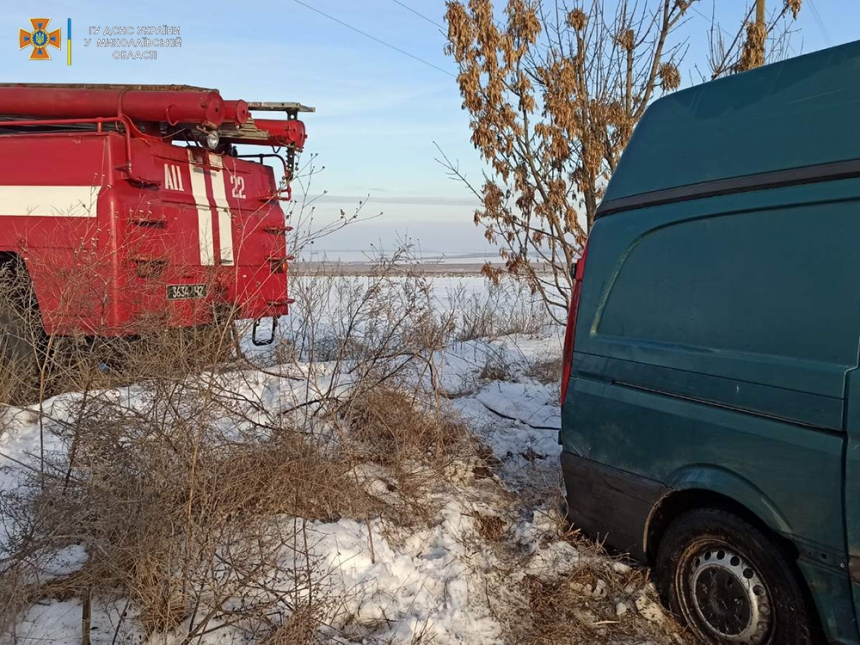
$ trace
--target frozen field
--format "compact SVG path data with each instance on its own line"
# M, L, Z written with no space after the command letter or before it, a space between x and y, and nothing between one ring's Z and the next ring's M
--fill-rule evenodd
M508 284L491 288L482 278L387 279L318 277L293 281L294 314L282 320L277 345L259 350L243 339L249 363L188 379L181 403L158 412L169 435L177 427L222 451L270 446L288 428L310 438L325 454L349 451L347 474L371 512L315 512L301 518L285 509L259 521L267 537L267 557L237 565L228 556L240 541L233 532L246 523L241 515L221 524L206 566L166 572L201 590L168 622L154 624L145 617L149 597L132 584L97 585L92 593L80 594L75 582L100 565L114 538L88 529L62 536L42 534L23 507L46 502L39 494L46 477L55 491L63 479L79 481L79 496L98 487L99 455L89 452L72 464L77 428L101 426L96 413L128 419L150 418L165 390L145 382L104 392L65 394L28 409L6 408L0 417L0 565L0 584L19 584L29 594L12 617L7 610L0 643L80 644L88 614L89 642L99 645L126 643L409 643L462 644L527 643L683 643L675 623L664 616L643 573L566 529L560 515L558 378L563 329L549 321L527 292ZM340 407L326 415L327 401L351 401L358 390L371 397L396 379L399 388L421 398L421 408L466 427L467 443L440 460L438 443L428 444L429 456L411 452L393 460L349 438L363 429L342 419L364 419ZM117 440L122 446L161 440L129 421ZM184 556L189 549L189 525L175 526L175 551ZM108 402L83 419L87 396ZM73 505L62 492L52 496L51 506ZM354 336L362 347L356 355L341 340ZM229 468L213 487L215 497L230 479ZM417 328L430 339L413 345ZM384 373L378 384L366 389L363 383ZM409 326L398 326L398 316L409 317ZM210 414L211 397L223 402ZM276 533L291 539L271 542ZM196 512L189 498L187 514Z

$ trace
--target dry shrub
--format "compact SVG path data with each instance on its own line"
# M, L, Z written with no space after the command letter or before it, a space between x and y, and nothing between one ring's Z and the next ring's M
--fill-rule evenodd
M304 276L293 284L297 312L282 329L290 341L268 354L237 357L230 323L199 332L175 332L153 327L132 341L93 342L83 339L53 339L56 348L70 346L63 363L56 350L44 364L73 393L46 403L50 379L40 379L39 431L64 443L62 455L45 454L26 488L0 501L0 513L14 525L0 569L0 629L10 626L21 611L42 597L82 598L91 594L133 602L137 624L149 635L178 635L184 644L221 625L238 625L255 640L281 644L313 641L320 625L334 623L343 606L310 537L308 522L380 518L407 527L413 518L436 520L428 493L452 486L447 477L483 462L470 430L438 401L434 355L456 334L458 307L442 313L434 308L431 284L419 273L404 276L403 266L386 260L368 276L349 281L328 275ZM32 571L63 547L83 544L89 559L79 572L48 583L33 578ZM511 314L495 332L536 330L540 326L524 296L522 309L492 305ZM488 536L504 530L488 521ZM362 482L362 471L378 479Z
M4 518L5 531L9 531L11 526L19 527L0 548L0 634L6 634L13 625L19 613L40 597L28 583L28 570L34 559L34 549L28 548L31 536L39 532L34 524L29 504L13 496L0 493L0 513Z
M498 353L492 353L487 356L484 366L479 374L479 378L487 380L504 381L513 381L515 380L513 367L505 355Z
M348 517L367 521L374 516L400 517L361 483L355 472L361 461L371 460L393 471L400 498L418 507L424 484L439 479L440 468L472 446L467 428L437 408L424 389L405 386L433 377L432 357L453 329L450 318L434 316L428 283L420 277L393 276L393 263L384 263L366 280L348 282L309 278L298 292L303 307L290 333L289 350L261 356L259 364L236 356L231 320L203 331L172 331L154 325L134 339L111 341L53 338L37 390L39 434L56 438L66 447L59 455L43 454L26 487L0 500L0 509L12 532L0 557L0 628L8 628L24 608L43 597L81 598L92 594L129 600L136 608L137 622L148 635L180 631L184 643L222 625L237 625L265 642L307 642L321 623L331 624L342 606L328 581L329 573L314 552L307 523ZM47 584L31 575L32 571L69 545L84 545L89 559L80 571ZM54 382L75 393L46 404ZM272 356L287 361L287 365L272 364Z
M145 311L142 317L127 328L97 327L88 335L63 336L46 333L36 293L28 273L38 261L31 259L27 268L19 258L0 254L0 364L0 403L28 405L65 392L114 387L150 379L181 379L204 368L224 364L236 359L238 355L234 324L238 311L224 305L213 305L213 321L198 327L184 328L171 326L164 311ZM103 294L97 298L92 292L102 279L99 275L99 260L65 271L62 286L43 287L42 298L53 302L53 318L70 325L91 313L88 308L104 309ZM167 282L152 279L146 289L163 292ZM90 323L80 323L81 329L91 329ZM210 282L210 290L215 291L214 282ZM133 303L135 295L127 296Z
M317 634L317 630L323 617L317 609L306 606L291 614L290 620L277 626L262 638L260 645L303 645L313 642Z
M219 364L226 335L199 334L202 338L158 331L121 348L129 354L117 372L85 371L83 360L72 373L82 391L40 408L37 414L41 434L58 438L66 449L60 454L43 454L23 488L0 495L0 509L9 537L0 536L0 632L11 627L22 610L42 597L78 598L91 594L128 599L139 611L139 624L147 634L171 632L181 626L190 639L222 624L238 624L261 635L291 629L292 615L330 620L340 605L326 590L327 575L307 538L307 521L369 516L378 504L350 478L351 464L323 438L293 424L278 409L260 417L261 401L248 399L240 383L200 366ZM35 572L51 561L57 551L73 544L86 547L87 565L73 575L45 583ZM97 387L123 379L140 383L127 389L102 390ZM91 362L94 352L78 354Z
M364 391L355 392L346 407L346 416L352 437L358 442L356 449L372 460L395 468L407 462L442 462L464 454L471 449L471 434L467 426L452 414L431 408L414 394L403 387L391 384Z
M666 645L685 642L682 636L683 630L665 610L660 609L656 593L648 582L647 570L626 564L622 559L609 557L602 546L580 536L577 531L567 531L561 537L576 548L579 555L578 563L569 574L557 577L528 574L522 578L521 592L528 609L525 620L512 621L507 624L510 642L520 645L576 645L595 642L630 643L647 642ZM646 605L659 619L650 621L639 608Z
M562 376L562 355L555 355L538 358L529 362L524 372L525 376L532 378L545 385L557 385L561 382Z
M258 443L232 442L218 432L213 406L208 404L204 392L195 394L176 388L172 396L162 387L149 404L132 409L98 396L77 419L76 464L57 464L57 470L68 468L71 478L50 477L40 480L42 491L30 510L51 534L65 534L67 542L86 544L89 557L86 567L73 581L71 596L93 591L130 598L140 609L140 621L147 633L168 632L196 614L189 631L204 632L211 621L228 617L253 623L284 604L286 588L301 601L327 574L318 569L302 530L308 519L334 520L344 515L367 515L375 503L348 478L349 464L293 428L284 428ZM244 598L242 610L229 607L234 597ZM279 516L300 517L304 519L284 522ZM301 562L299 569L283 562Z
M480 294L468 294L462 285L447 294L452 308L456 313L455 328L455 339L459 341L467 341L479 339L492 339L514 334L535 334L552 321L539 297L535 296L527 286L512 279L495 281L487 280L486 291Z
M43 343L35 297L32 287L19 261L0 256L0 397L0 402L20 402L31 399L38 394L39 367L45 356L45 347Z

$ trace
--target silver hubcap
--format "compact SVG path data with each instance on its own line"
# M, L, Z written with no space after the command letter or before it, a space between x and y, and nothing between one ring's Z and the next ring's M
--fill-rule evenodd
M723 546L708 546L699 550L690 560L685 582L687 586L686 595L699 623L709 635L722 641L760 645L767 640L773 620L773 605L769 591L755 568L740 554Z

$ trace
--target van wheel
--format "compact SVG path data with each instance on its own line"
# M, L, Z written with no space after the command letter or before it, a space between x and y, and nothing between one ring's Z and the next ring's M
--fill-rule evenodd
M815 642L810 633L810 614L796 577L789 563L776 544L757 528L735 515L719 509L700 509L683 514L669 526L659 546L656 567L656 583L670 608L702 642L711 644L786 645L806 645Z

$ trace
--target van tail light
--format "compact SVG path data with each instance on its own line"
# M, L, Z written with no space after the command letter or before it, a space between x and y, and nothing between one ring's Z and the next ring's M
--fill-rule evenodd
M572 366L577 318L588 247L587 241L579 260L575 263L573 284L569 307L569 312L563 348L563 367L561 388L560 403L563 407L564 404Z

